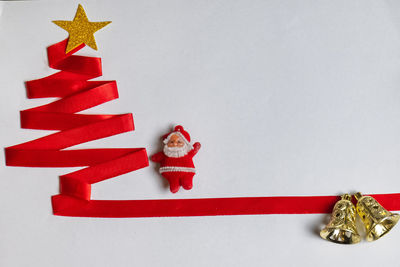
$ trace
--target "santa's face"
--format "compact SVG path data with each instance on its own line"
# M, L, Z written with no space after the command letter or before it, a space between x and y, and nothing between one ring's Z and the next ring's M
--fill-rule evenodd
M179 136L175 134L173 134L168 141L167 144L168 147L183 147L185 143L180 136Z
M188 154L188 152L192 149L191 145L186 142L183 138L178 135L174 134L172 134L169 138L169 139L164 141L165 145L163 150L164 154L168 157L172 157L177 158L182 157Z

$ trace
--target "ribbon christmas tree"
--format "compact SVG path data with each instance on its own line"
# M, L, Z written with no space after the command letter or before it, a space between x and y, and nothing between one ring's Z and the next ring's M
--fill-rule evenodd
M84 149L66 150L66 148L86 142L134 130L132 114L110 115L86 115L77 113L119 97L116 81L88 81L102 75L101 59L97 58L73 55L87 44L92 48L97 49L93 33L111 22L89 22L80 4L73 21L53 21L70 33L69 38L51 46L47 49L49 66L60 71L45 78L26 82L28 98L60 97L57 101L41 106L21 111L21 128L49 130L58 130L59 132L25 143L6 148L6 164L10 166L49 167L66 167L89 166L84 169L60 176L60 194L52 197L53 211L55 215L88 216L110 216L115 217L114 210L105 209L103 204L96 201L91 200L91 185L104 180L148 166L148 160L145 148L107 149Z

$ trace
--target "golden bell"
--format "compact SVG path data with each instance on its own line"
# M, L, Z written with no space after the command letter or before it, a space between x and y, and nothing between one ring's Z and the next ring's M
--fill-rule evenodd
M378 239L390 231L396 224L400 220L400 215L392 213L388 211L384 208L373 198L369 196L363 196L359 192L354 195L357 200L357 212L361 218L365 226L366 230L366 241L373 241Z
M361 238L357 231L355 221L356 211L349 194L345 194L341 196L341 199L335 205L333 209L332 216L329 222L325 228L320 231L320 236L325 239L336 243L345 244L354 244L360 242Z

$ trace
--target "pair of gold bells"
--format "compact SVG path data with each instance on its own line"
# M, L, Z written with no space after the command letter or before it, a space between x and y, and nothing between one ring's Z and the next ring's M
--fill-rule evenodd
M335 204L330 221L325 228L321 230L320 235L323 238L329 241L342 244L354 244L360 242L361 238L356 227L356 210L366 229L366 241L373 241L378 239L390 231L400 219L400 215L389 212L384 208L373 198L369 196L364 196L360 193L355 193L355 197L357 201L356 208L351 201L351 195L347 194L342 195L340 200Z

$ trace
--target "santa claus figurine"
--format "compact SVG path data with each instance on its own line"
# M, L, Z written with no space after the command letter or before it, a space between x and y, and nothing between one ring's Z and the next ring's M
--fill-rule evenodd
M190 136L188 132L186 132L182 126L178 125L174 129L173 131L167 134L162 137L164 145L163 151L157 153L151 157L152 161L161 163L159 171L162 176L168 180L170 187L170 191L173 193L179 192L180 186L189 191L193 185L192 181L195 174L195 167L193 163L193 158L197 153L201 146L199 142L197 142L192 145L190 142Z

